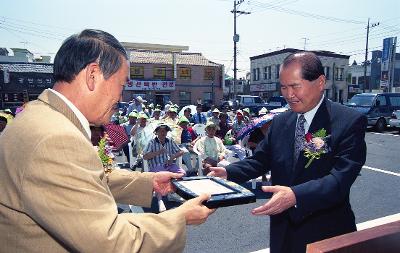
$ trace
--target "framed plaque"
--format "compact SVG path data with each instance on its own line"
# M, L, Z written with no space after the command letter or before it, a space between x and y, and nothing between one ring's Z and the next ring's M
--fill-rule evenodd
M197 177L184 177L181 179L173 180L172 182L176 188L176 193L185 199L189 199L194 198L198 196L203 193L206 193L211 195L210 199L203 204L210 208L214 208L237 205L250 203L256 201L256 196L252 192L245 188L233 182L215 177L199 176Z

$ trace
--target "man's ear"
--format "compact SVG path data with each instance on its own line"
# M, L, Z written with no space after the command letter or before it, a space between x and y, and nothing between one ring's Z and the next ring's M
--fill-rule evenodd
M318 78L318 83L317 83L321 90L324 90L325 88L326 81L326 77L324 75L320 75Z
M86 83L89 90L92 91L95 89L96 85L98 82L101 75L101 71L99 66L98 64L94 62L95 63L90 63L86 68L86 74L85 79L86 77Z

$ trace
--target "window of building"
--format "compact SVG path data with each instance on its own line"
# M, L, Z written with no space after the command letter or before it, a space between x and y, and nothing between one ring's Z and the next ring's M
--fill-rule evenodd
M357 84L357 77L352 77L352 79L351 83L353 84Z
M154 67L153 70L153 78L156 79L165 80L166 78L166 67Z
M130 78L133 79L144 79L144 66L131 66L130 69Z
M179 67L178 70L178 78L184 80L190 80L191 78L191 68L187 67Z
M186 105L191 104L191 92L181 91L179 93L179 102L181 106L182 106Z
M253 81L258 81L260 77L260 69L258 68L254 68L253 71Z
M278 79L279 79L280 68L280 64L277 64L276 67L276 76L275 74L277 80Z
M324 69L324 71L326 79L327 80L331 79L330 78L330 67L329 66L325 66Z
M335 71L335 79L338 81L342 81L343 79L344 72L344 68L336 68Z
M210 92L204 92L203 95L203 101L210 101L212 98L212 93Z
M264 67L264 80L270 80L271 78L271 66L268 66Z
M204 80L215 80L215 72L214 68L205 68L204 71Z

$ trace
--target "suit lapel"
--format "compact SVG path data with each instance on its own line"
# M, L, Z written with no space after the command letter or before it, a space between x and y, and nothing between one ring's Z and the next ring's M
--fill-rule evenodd
M48 90L44 90L37 99L43 102L47 104L54 109L62 114L76 126L89 141L90 139L82 125L79 120L75 114L67 104L58 96L52 92Z
M313 119L309 128L308 133L312 134L323 128L327 131L327 135L331 134L330 113L330 102L325 98L322 102ZM304 168L307 162L307 160L305 156L303 151L301 151L299 155L299 157L296 164L295 163L294 172L292 175L292 182L300 173Z
M293 161L294 155L294 136L297 119L297 113L292 112L288 117L283 132L288 134L289 135L287 139L288 141L284 147L286 147L281 151L285 154L288 154L288 158L285 166L287 170L288 175L292 175L293 173L294 159Z

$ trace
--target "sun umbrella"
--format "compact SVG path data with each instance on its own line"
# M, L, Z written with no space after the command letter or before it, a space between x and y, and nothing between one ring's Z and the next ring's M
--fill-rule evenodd
M246 136L248 135L256 129L269 122L272 121L273 117L280 113L269 113L267 114L257 118L253 119L252 122L245 127L240 130L236 137L237 140L241 140L242 139Z
M180 110L178 114L179 116L180 117L184 115L184 111L186 108L190 108L191 110L191 115L194 115L196 112L197 114L196 105L188 105L186 106L185 106Z

